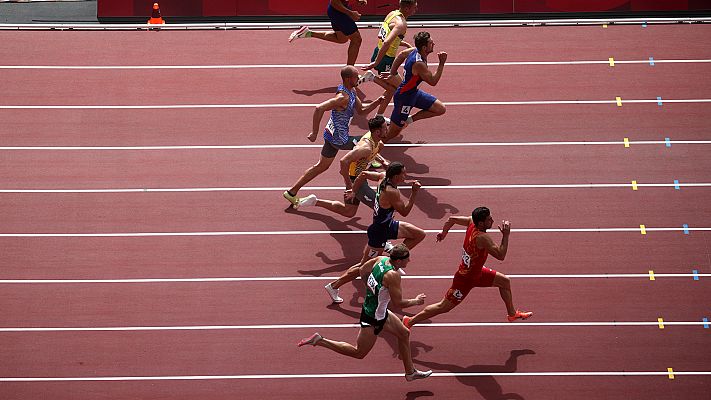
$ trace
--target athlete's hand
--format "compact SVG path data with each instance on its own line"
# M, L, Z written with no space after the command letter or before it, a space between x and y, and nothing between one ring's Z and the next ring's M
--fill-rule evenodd
M447 53L445 52L438 52L439 63L442 64L443 64L446 62L447 58Z
M349 189L344 191L344 201L347 202L352 201L355 196L355 195L352 189Z
M317 136L314 132L310 132L307 136L307 139L312 142L316 142L315 141L317 137Z
M510 226L510 222L506 220L503 220L501 226L498 226L498 228L503 235L505 236L509 236L511 227Z
M374 68L376 66L375 62L373 62L371 63L366 65L360 68L362 69L360 70L367 71Z
M357 22L358 21L360 20L361 15L359 12L355 11L351 11L350 15L352 20Z
M421 305L425 303L425 301L426 295L423 293L417 295L415 300L417 305Z
M436 242L440 242L444 240L446 237L448 232L446 231L442 231L436 235Z
M421 183L417 180L415 180L412 184L412 189L411 189L413 194L417 192L420 188L421 187Z

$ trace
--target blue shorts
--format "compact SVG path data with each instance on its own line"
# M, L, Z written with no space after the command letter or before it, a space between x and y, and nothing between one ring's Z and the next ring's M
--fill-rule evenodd
M355 22L347 15L339 11L332 7L329 2L327 10L327 14L331 22L331 25L334 31L340 31L347 36L349 36L358 31L358 28Z
M399 226L399 221L391 220L390 223L385 225L381 224L372 224L367 228L368 242L368 246L372 248L384 248L387 240L390 239L397 239Z
M428 110L434 103L437 99L433 96L419 89L404 94L400 94L399 91L394 94L394 106L390 121L400 127L403 127L413 107L423 110Z

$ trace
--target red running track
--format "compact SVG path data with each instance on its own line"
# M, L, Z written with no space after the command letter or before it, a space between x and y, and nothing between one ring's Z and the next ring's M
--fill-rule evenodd
M453 29L431 29L437 50L447 50L452 62L539 61L604 61L613 56L618 64L448 66L437 88L422 87L447 102L573 100L605 100L606 104L449 105L446 116L419 122L406 130L402 143L446 144L441 147L388 146L385 156L405 163L411 176L426 185L407 221L435 231L449 214L468 214L475 205L487 204L497 219L511 219L514 229L551 228L553 232L514 231L507 261L488 264L512 276L516 304L535 311L534 320L486 327L476 323L503 323L504 310L496 290L476 290L462 306L412 331L415 365L436 371L431 379L407 384L402 377L394 340L385 335L365 360L351 360L320 349L296 349L294 342L316 330L329 337L354 341L362 291L359 281L343 288L344 305L330 307L321 286L360 258L370 214L364 207L350 220L319 209L289 210L280 195L317 156L317 147L287 148L104 150L16 149L20 146L253 146L306 144L312 105L327 99L338 81L336 67L296 68L301 64L339 64L346 49L307 40L287 45L284 31L172 32L2 32L5 47L0 65L229 65L290 64L289 68L203 69L2 69L0 106L1 176L0 265L0 344L0 395L3 399L186 398L426 398L541 399L707 398L711 386L709 333L701 319L711 317L708 281L711 270L710 232L709 188L708 117L711 107L708 102L668 103L671 99L711 99L710 63L665 63L658 60L705 60L711 58L707 25ZM407 296L427 292L429 304L442 295L456 266L462 233L452 233L445 242L436 244L432 233L416 250L403 287ZM240 105L259 105L253 108L119 109L12 109L7 106ZM332 198L340 196L340 178L333 167L301 192ZM187 278L184 282L125 283L9 282L34 279L143 279ZM43 193L47 190L178 189L173 192ZM529 185L607 184L601 187L483 188L471 185ZM366 29L359 61L365 62L376 32ZM132 234L149 232L158 236L57 237L62 234ZM73 378L85 380L9 382L8 378ZM97 377L147 377L151 380L89 381ZM452 143L519 143L514 146L456 146ZM613 142L533 146L530 142ZM375 98L380 91L373 85L362 87L366 98ZM354 118L353 131L365 130L366 117ZM655 57L656 65L619 63ZM376 374L372 377L330 377L326 374ZM659 95L665 104L626 102L635 99L655 100ZM128 330L66 331L61 328L101 328ZM624 277L582 277L591 274L628 274ZM604 229L598 232L566 232L574 228ZM601 375L565 376L566 371ZM297 106L266 108L271 103ZM441 323L470 323L458 328ZM297 230L304 234L274 235ZM39 332L29 328L58 328Z

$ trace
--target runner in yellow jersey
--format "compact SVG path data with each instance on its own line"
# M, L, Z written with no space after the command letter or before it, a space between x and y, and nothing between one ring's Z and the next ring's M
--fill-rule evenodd
M407 19L417 11L417 0L400 0L399 5L400 8L389 13L386 17L381 26L378 36L379 40L377 46L374 50L370 63L361 69L368 71L359 79L359 83L372 80L385 89L385 100L378 108L377 115L384 115L387 106L392 99L395 91L402 82L402 78L397 74L392 74L387 79L383 79L377 76L370 70L375 69L378 73L389 72L396 55L400 46L407 48L412 46L403 40L407 31Z

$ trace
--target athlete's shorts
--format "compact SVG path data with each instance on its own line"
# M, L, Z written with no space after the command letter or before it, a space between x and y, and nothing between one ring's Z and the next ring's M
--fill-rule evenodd
M385 55L379 64L374 67L374 69L381 73L385 72L389 72L394 61L394 57L392 57ZM376 60L378 54L379 48L376 46L370 61L372 62Z
M374 190L366 183L364 182L355 194L354 198L346 201L344 197L344 203L353 205L358 206L361 202L367 206L372 209L374 206L374 201L376 194ZM351 182L356 178L351 177Z
M404 94L400 94L398 89L394 96L394 108L391 117L391 122L400 127L403 127L413 107L423 110L428 110L434 103L437 99L433 96L421 90L418 89Z
M321 151L321 155L326 158L335 158L339 150L352 150L359 141L361 137L349 136L349 139L342 145L336 145L332 143L327 140L325 140Z
M470 276L465 276L458 273L455 274L450 288L446 293L445 298L456 305L462 302L464 299L474 287L489 287L493 286L493 282L496 275L496 271L487 267L482 267L481 274Z
M354 20L353 20L347 15L339 11L334 8L329 4L327 10L327 14L331 22L331 25L334 31L339 31L343 33L347 36L349 36L358 31L358 28Z
M399 221L391 220L389 224L372 224L367 228L368 242L368 246L372 248L384 248L388 239L397 239L399 226Z
M379 321L365 313L365 310L362 309L360 317L360 324L361 328L371 327L375 328L374 335L378 335L383 329L389 314L388 310L384 319Z

